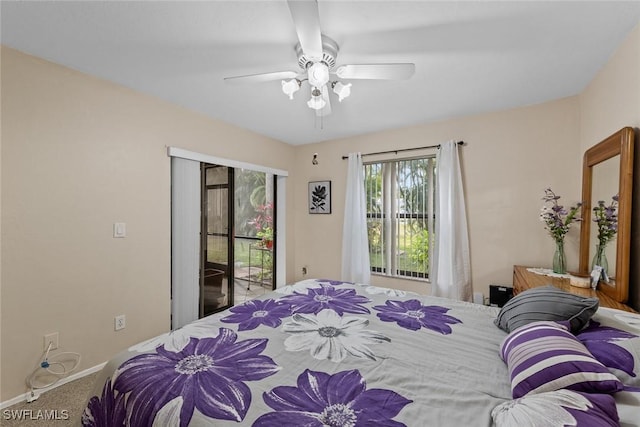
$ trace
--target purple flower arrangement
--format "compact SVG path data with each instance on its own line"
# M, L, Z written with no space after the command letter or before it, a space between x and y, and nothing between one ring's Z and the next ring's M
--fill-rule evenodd
M606 206L603 200L598 201L598 205L593 208L593 213L594 217L593 220L596 224L598 229L598 237L599 245L603 247L614 238L617 232L618 218L617 210L618 208L618 195L612 196L612 201L610 205Z
M577 215L582 204L583 203L579 202L572 206L567 210L564 206L559 204L560 197L553 192L550 187L545 190L545 196L541 199L545 201L540 214L540 220L545 223L545 227L553 239L559 243L564 241L564 237L569 230L573 222L581 221L581 218Z

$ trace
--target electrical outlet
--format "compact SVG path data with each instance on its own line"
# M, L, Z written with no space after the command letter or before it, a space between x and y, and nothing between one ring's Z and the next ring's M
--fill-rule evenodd
M115 331L121 330L125 328L126 326L126 316L124 315L120 315L115 317L114 321L114 325Z
M55 333L48 334L44 336L44 350L46 351L49 347L49 343L51 343L51 349L49 350L54 350L58 349L59 341L59 333L57 332L53 332Z

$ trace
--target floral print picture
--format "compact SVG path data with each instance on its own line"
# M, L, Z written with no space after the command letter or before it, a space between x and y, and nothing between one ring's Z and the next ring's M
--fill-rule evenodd
M316 181L314 182L309 182L308 186L309 198L309 213L314 214L331 214L331 181Z

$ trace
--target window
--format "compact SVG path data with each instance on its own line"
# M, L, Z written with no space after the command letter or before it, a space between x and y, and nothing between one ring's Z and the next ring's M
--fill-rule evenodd
M429 251L432 241L435 171L435 156L423 158L364 164L365 191L367 202L367 223L371 264L371 272L392 276L421 278L426 279L429 274Z

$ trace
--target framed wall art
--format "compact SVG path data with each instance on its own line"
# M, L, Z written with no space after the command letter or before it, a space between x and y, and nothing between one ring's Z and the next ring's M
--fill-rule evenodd
M315 181L308 183L308 192L309 214L331 214L331 181Z

